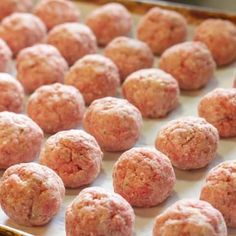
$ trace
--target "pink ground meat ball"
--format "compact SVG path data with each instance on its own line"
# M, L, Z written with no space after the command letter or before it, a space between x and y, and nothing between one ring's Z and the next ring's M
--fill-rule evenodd
M208 203L204 201L188 199L178 201L172 205L156 218L155 221L153 231L153 236L185 236L183 235L190 236L227 236L227 228L224 219L222 215L218 210L214 208Z
M95 137L100 146L106 151L121 151L126 150L134 146L139 138L141 131L142 121L142 117L140 111L134 106L126 100L124 99L109 97L97 99L89 106L84 116L83 125L86 131Z
M105 56L109 58L115 63L119 70L121 81L124 81L128 75L138 70L152 67L154 61L154 57L151 50L146 43L142 42L138 40L125 37L118 37L111 41L107 46L104 51Z
M47 166L55 171L62 179L66 187L75 188L88 184L92 183L96 178L100 172L101 168L103 154L101 150L94 137L81 130L71 130L67 131L62 131L48 138L42 151L40 155L40 163Z
M12 57L12 52L11 50L5 42L1 38L0 40L0 72L7 72L9 69L10 64Z
M34 163L25 163L23 164L18 164L11 167L6 170L1 179L0 186L0 201L2 209L8 216L11 219L20 225L31 226L39 226L48 223L58 212L62 203L65 193L65 189L62 181L58 175L54 171L47 167Z
M15 55L22 49L33 45L42 41L46 35L46 28L43 22L38 17L31 14L25 13L13 13L13 14L5 18L2 22L0 26L0 38L1 38L7 42L13 53Z
M123 96L130 102L138 108L141 112L144 117L154 118L163 117L165 116L178 105L179 91L178 83L172 76L168 74L163 71L156 69L144 69L133 73L129 76L127 78L123 84L122 89Z
M88 54L91 54L96 53L97 49L96 40L96 38L90 29L86 26L82 24L76 23L65 23L54 27L49 33L47 38L47 42L57 48L67 61L70 66L74 64L77 60Z
M73 2L65 0L41 0L36 6L34 10L34 14L38 16L44 23L49 30L51 29L55 26L63 23L70 22L78 22L80 18L80 12L76 5Z
M7 16L15 12L29 12L31 9L33 5L33 4L32 0L1 0L0 3L0 21Z
M219 137L217 129L202 118L194 117L185 117L170 121L167 125L163 126L157 136L155 143L156 148L167 155L170 159L173 165L178 168L186 170L192 169L196 169L204 167L208 164L215 158L218 144L219 140Z
M220 164L214 168L209 172L205 183L202 188L200 198L208 202L222 213L226 222L227 226L232 227L236 227L236 170L236 160L232 161L227 161Z
M41 147L43 140L43 133L39 126L28 117L24 115L12 113L13 112L0 112L0 168L5 169L12 165L19 163L25 162L29 162L35 159Z
M70 69L65 78L65 84L71 85L76 87L83 95L86 105L88 105L96 99L108 96L115 96L118 87L120 83L120 79L118 70L116 66L110 59L100 55L95 54L85 56L76 62Z
M206 44L209 49L211 52L218 66L220 66L225 65L230 63L236 59L236 26L232 23L230 21L219 19L209 19L204 21L196 28L194 38L195 41L200 41Z
M17 78L23 85L27 93L30 93L41 86L54 83L59 82L63 83L65 74L68 69L67 63L58 50L58 49L53 46L44 44L38 44L31 47L24 49L18 54L16 63L17 71Z
M79 91L75 88L71 86L64 85L57 83L54 84L41 86L29 97L27 111L28 115L44 130L44 132L52 134L62 130L65 130L77 127L81 121L84 113L85 107L83 98Z
M121 36L129 36L127 35L131 32L132 26L132 16L124 6L118 3L108 3L101 7L96 9L88 16L86 20L86 24L90 27L96 36L98 43L98 44L103 46L106 45L115 38Z
M6 73L0 73L0 112L5 111L10 111L12 112L19 113L23 111L24 103L24 91L22 85L14 78L10 75Z
M126 200L119 195L115 193L111 193L106 190L99 187L90 187L82 190L79 194L69 206L66 211L66 236L89 236L93 235L114 236L132 236L133 232L135 216L132 208Z
M198 112L199 116L200 116L206 119L206 120L217 128L220 136L224 138L232 137L236 137L236 90L235 88L227 89L222 88L218 88L203 96L201 99L198 106Z
M187 34L187 21L183 16L176 12L168 10L164 10L157 7L155 7L150 10L143 16L138 24L137 29L137 38L147 43L155 54L159 55L163 53L163 51L171 46L182 42L186 40Z
M160 58L159 67L163 70L172 75L178 82L181 89L186 90L195 90L200 88L204 86L213 78L216 66L212 56L210 52L204 44L200 42L186 42L173 46L165 51Z
M170 161L164 154L156 150L149 148L133 148L123 153L115 164L113 168L113 183L114 191L124 197L132 206L141 207L148 207L155 206L163 202L170 195L173 190L176 180L174 171Z

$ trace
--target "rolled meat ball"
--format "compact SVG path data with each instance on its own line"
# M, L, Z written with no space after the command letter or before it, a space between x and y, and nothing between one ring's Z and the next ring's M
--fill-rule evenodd
M170 161L164 154L156 150L149 148L132 148L121 155L118 160L114 165L112 174L114 191L119 194L127 200L132 206L139 207L150 207L155 206L163 202L170 195L173 190L176 180L174 171Z
M21 84L14 78L9 74L5 73L0 73L0 112L5 111L9 111L17 113L19 113L23 111L24 103L24 90Z
M17 72L17 79L23 84L24 88L27 93L31 93L41 86L51 84L58 82L63 83L65 74L68 69L67 63L58 50L58 49L51 45L42 44L38 44L24 49L18 54L16 62Z
M140 111L134 106L126 100L124 99L109 97L98 99L91 103L84 115L83 122L83 126L86 131L96 138L97 141L103 150L113 152L126 150L133 147L138 140L141 132L142 121L142 117Z
M65 0L42 0L35 6L34 13L34 14L38 16L43 21L49 31L51 29L55 26L63 23L70 22L78 22L80 18L80 11L79 9L73 2Z
M178 105L179 95L179 87L177 82L171 75L164 72L158 69L144 69L133 73L127 77L122 86L122 94L127 100L138 108L144 117L154 118L163 117L167 115L171 111Z
M45 165L54 170L62 179L64 183L65 187L76 188L88 184L92 183L96 178L100 172L102 163L102 158L103 154L101 150L94 137L85 132L81 130L70 130L68 131L63 131L59 132L52 136L48 138L41 152L39 160L41 164Z
M85 107L83 98L79 91L75 88L71 86L64 85L57 83L50 85L45 85L35 90L35 91L29 98L27 108L27 112L30 117L43 129L45 133L53 134L59 131L66 130L77 127L80 123L82 119L84 113Z
M90 29L86 26L82 24L76 23L63 23L65 24L58 25L53 28L49 33L47 37L47 43L52 45L55 46L66 60L70 66L74 64L77 60L88 54L93 54L97 52L96 38Z
M151 50L147 44L138 40L129 38L127 37L117 37L109 43L106 47L104 51L104 55L111 59L116 65L118 68L120 75L121 81L124 81L128 75L138 70L152 67L154 61L154 57Z
M173 46L165 51L162 55L159 62L159 67L163 70L172 75L178 82L181 89L186 90L194 90L202 88L204 86L213 78L216 67L214 60L211 53L203 43L199 42L186 42Z
M0 38L1 38L6 41L6 42L11 49L14 55L15 55L21 50L24 48L34 45L34 44L42 42L46 35L46 28L43 22L38 17L28 13L13 13L13 14L7 17L1 22L0 27Z
M186 40L187 34L187 22L185 18L180 14L174 11L161 9L157 7L154 7L147 12L141 19L138 24L137 29L137 38L142 41L146 42L152 50L154 54L160 55L168 48L174 45L182 42Z
M28 12L32 9L33 5L33 1L31 0L1 0L0 3L0 21L7 16L15 12Z
M5 169L12 165L24 162L29 162L34 160L39 152L43 141L43 132L39 126L28 117L24 115L14 113L4 111L6 112L0 112L0 168Z
M194 236L227 236L227 228L222 214L208 203L204 201L198 200L188 199L184 199L178 201L169 207L155 219L153 230L153 236L181 236L185 235Z
M95 35L97 39L99 45L104 46L106 45L115 38L121 36L127 36L130 34L132 27L132 17L128 10L122 5L118 3L108 3L96 9L89 14L86 20L86 24L91 28Z
M12 57L12 52L11 50L6 43L6 42L1 39L0 40L0 72L8 72L9 70Z
M226 65L232 62L236 59L236 26L231 22L227 20L217 19L208 19L204 21L201 24L195 28L194 39L196 41L200 41L206 44L209 49L210 50L217 65L220 66Z
M135 215L133 210L129 203L123 198L119 195L115 193L111 193L103 188L97 187L88 187L90 188L83 189L70 205L67 208L65 217L66 223L66 236L91 235L116 236L133 236Z
M20 225L29 226L39 226L44 225L50 221L58 212L62 204L65 193L65 189L62 181L58 175L54 171L47 167L34 163L26 163L22 164L18 164L11 167L6 170L1 179L0 186L0 200L1 206L6 215L16 223Z
M235 205L236 199L236 161L235 160L231 161L226 161L220 164L211 170L208 174L205 182L201 190L200 199L208 202L222 213L228 227L236 227L236 203Z
M174 166L180 169L187 170L192 169L196 169L204 167L210 163L215 157L219 141L219 135L217 129L209 123L204 119L196 117L185 117L171 121L161 128L160 132L158 134L155 143L156 148L168 156Z
M223 88L217 88L202 97L198 105L198 112L199 116L204 118L210 123L217 128L220 136L224 138L232 137L236 137L236 88L231 88L227 89Z
M87 55L77 61L70 69L65 78L65 84L71 85L76 87L82 94L84 98L86 105L89 105L93 101L99 98L110 96L115 96L118 87L120 83L120 79L118 70L116 66L110 59L100 55L96 54L90 54L92 55Z

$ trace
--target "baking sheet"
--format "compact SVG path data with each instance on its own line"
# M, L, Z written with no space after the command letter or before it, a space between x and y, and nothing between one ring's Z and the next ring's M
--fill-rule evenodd
M170 205L179 199L188 198L193 198L198 199L201 187L202 186L206 175L210 169L222 161L235 159L236 153L236 138L219 140L220 142L216 159L207 167L199 170L189 171L183 171L175 169L177 180L173 193L166 201L157 207L147 208L135 208L136 219L134 236L145 236L152 235L152 228L155 217ZM230 66L218 69L215 74L215 78L204 88L198 91L192 92L181 92L179 107L163 119L144 119L141 138L135 146L146 146L153 147L155 138L161 126L165 124L169 121L176 118L189 115L193 116L197 116L197 106L200 98L208 92L217 87L227 88L232 87L236 63L230 64ZM43 227L23 227L16 224L12 221L0 210L0 224L4 224L38 236L65 236L64 221L64 214L67 206L75 197L79 193L81 189L66 189L66 196L62 207L59 213L50 223ZM91 186L100 186L112 192L112 167L116 160L117 160L121 153L105 153L103 163L102 172L96 180ZM97 7L95 4L78 2L77 4L82 13L82 19L84 19L87 14ZM140 14L133 14L135 26L140 18ZM236 229L229 229L229 236L236 236ZM193 27L189 26L189 41L193 31ZM158 58L156 58L154 67L157 67L158 63Z

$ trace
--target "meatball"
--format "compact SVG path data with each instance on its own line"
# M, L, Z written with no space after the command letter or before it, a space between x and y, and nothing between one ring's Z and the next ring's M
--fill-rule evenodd
M41 0L36 6L34 10L34 14L38 16L43 21L49 31L51 29L55 26L63 23L70 22L78 22L80 18L80 12L76 5L72 2L71 1L59 0Z
M0 38L1 38L6 41L15 56L21 49L22 49L33 45L42 41L46 35L46 28L43 22L38 17L28 13L14 13L6 18L5 17L0 26Z
M7 72L9 70L10 64L12 57L12 52L11 50L5 42L1 38L0 40L0 72Z
M30 93L41 86L58 82L63 83L65 74L68 69L67 63L58 50L54 46L43 44L38 44L24 49L18 54L16 63L17 71L17 78L23 85L26 92Z
M140 111L126 100L118 98L107 97L105 98L98 99L91 103L86 112L83 121L83 125L86 131L95 137L100 146L106 151L121 151L126 150L132 147L136 143L139 138L141 132L142 118Z
M204 86L213 78L216 66L212 56L210 52L204 44L200 42L186 42L173 46L165 51L160 58L159 67L163 70L172 75L178 82L181 89L186 90L195 90L200 88Z
M178 105L179 95L179 87L177 81L169 74L157 69L144 69L133 73L129 75L123 84L122 89L123 96L130 102L138 108L144 117L156 118L165 116L171 111Z
M198 108L198 115L204 118L210 123L217 128L220 136L225 138L232 137L236 137L236 88L225 89L223 88L217 88L202 97L199 103Z
M82 94L84 98L86 105L88 105L93 101L99 98L110 96L114 96L120 83L120 79L118 70L116 66L110 59L100 55L92 54L94 55L89 55L85 56L76 62L70 69L65 78L65 84L71 85L76 87Z
M43 132L38 125L34 122L28 117L24 115L14 113L4 111L6 112L0 112L0 168L5 169L12 165L24 162L29 162L34 160L39 152L43 141Z
M200 199L208 202L222 213L226 222L227 226L232 227L236 227L236 203L235 205L236 199L236 160L232 161L226 161L220 164L214 168L208 173L205 184L203 186L201 192Z
M187 21L183 16L178 13L174 11L161 9L157 7L154 7L147 12L141 19L138 24L137 29L137 38L142 41L146 42L152 50L154 54L160 55L169 47L182 42L186 40L187 34Z
M147 44L138 40L125 37L118 37L111 41L107 46L104 51L105 56L109 58L115 63L119 70L121 81L124 81L128 75L138 70L152 67L154 61L154 57L150 49Z
M88 15L88 16L86 20L86 24L91 28L95 35L97 39L99 45L103 46L106 45L115 38L121 36L129 36L127 35L131 32L132 26L132 16L124 6L118 3L108 3L96 9Z
M215 158L219 140L219 135L217 129L209 123L204 119L196 117L185 117L171 121L161 128L160 132L158 134L155 142L156 148L167 155L170 159L173 165L181 169L196 169L204 167L208 164Z
M3 175L0 184L0 201L2 209L9 217L11 219L20 225L29 226L40 226L49 222L58 212L62 203L65 193L65 189L62 181L58 175L54 171L47 167L34 163L26 163L22 164L18 164L8 168Z
M67 131L63 131L59 132L52 136L48 138L42 151L40 155L40 163L47 166L55 171L62 179L66 187L75 188L88 184L92 183L96 178L100 172L101 168L103 154L101 150L94 137L81 130L71 130Z
M170 195L173 190L176 180L174 171L170 161L164 154L156 150L142 147L143 148L134 148L127 151L123 153L115 164L113 168L113 183L114 191L124 197L132 206L141 207L149 207L157 205L163 202Z
M200 41L206 44L209 49L210 50L217 65L220 66L226 65L230 63L236 59L236 27L234 24L227 20L217 19L208 19L204 21L196 28L194 35L194 40L196 41Z
M153 230L153 236L182 236L186 235L191 236L227 236L227 228L222 214L208 203L204 201L198 200L189 199L185 199L176 202L168 208L161 214L155 219Z
M6 73L0 73L0 112L5 111L9 111L17 113L19 113L23 111L24 103L24 90L21 84L14 78L10 75Z
M88 54L91 54L96 53L97 49L96 40L96 38L90 29L86 26L82 24L76 23L65 23L54 27L49 33L47 39L47 43L48 43L56 47L67 61L70 66L74 64L77 60Z
M135 215L133 210L129 203L119 195L115 193L111 193L99 187L91 187L82 190L79 194L69 206L66 211L66 236L76 236L80 235L87 236L92 235L115 236L132 236L133 232Z
M44 130L44 132L52 134L62 130L65 130L77 127L81 121L84 113L85 107L83 98L79 91L75 88L71 86L64 85L57 83L50 85L45 85L35 90L35 92L30 96L28 101L27 112L30 117Z

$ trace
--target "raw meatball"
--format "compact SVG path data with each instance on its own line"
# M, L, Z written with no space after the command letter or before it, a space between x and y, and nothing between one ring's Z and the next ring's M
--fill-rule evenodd
M218 210L214 208L208 203L204 201L196 200L192 200L184 199L186 200L181 200L172 205L156 218L155 221L153 231L153 236L185 236L227 236L227 228L224 219L222 215Z
M90 187L82 190L79 194L69 206L66 211L66 236L77 236L81 235L86 236L96 235L109 236L132 236L133 232L135 216L132 208L126 200L119 195L115 193L111 193L106 190L99 187Z
M236 135L236 88L226 89L222 88L218 88L203 96L201 99L198 106L198 110L199 116L200 116L206 119L206 120L217 128L220 136L225 138L230 137L235 137Z
M204 119L195 117L185 117L173 120L168 123L162 128L157 136L155 143L157 149L166 154L170 159L173 165L178 168L186 170L191 169L196 169L204 167L208 164L215 158L218 144L219 140L218 130Z
M0 112L0 168L5 169L12 165L19 163L25 162L29 162L35 159L41 147L43 140L43 133L39 126L28 117L24 115L12 113L13 112Z
M0 73L0 112L5 111L11 111L17 113L19 113L23 111L24 101L24 91L22 85L14 78L10 75L6 73Z
M181 89L186 90L195 90L200 88L207 84L209 80L213 78L216 66L212 56L210 52L204 44L200 42L186 42L173 46L165 51L160 58L159 67L163 70L172 75L178 82Z
M97 50L96 39L94 35L90 29L86 26L78 23L65 23L54 27L49 33L47 39L48 43L53 45L57 48L67 61L70 66L74 64L77 60L86 55L96 53Z
M84 185L89 184L94 181L100 172L101 168L103 154L101 150L94 137L81 130L71 130L67 131L62 131L48 138L42 151L40 155L40 163L47 166L55 171L62 179L66 187L76 188Z
M232 23L230 21L219 19L209 19L204 21L196 28L194 38L195 41L200 41L206 44L209 49L211 52L218 66L220 66L225 65L230 63L236 59L236 26Z
M150 49L147 44L138 40L125 37L118 37L113 40L109 43L105 49L104 54L114 62L118 68L120 73L121 81L124 81L128 75L138 70L152 67L154 61L154 57Z
M133 148L123 153L115 164L113 168L113 183L114 191L118 193L126 199L132 206L141 207L149 207L157 205L164 201L171 193L174 187L176 179L174 171L170 161L164 154L156 150L148 148Z
M129 36L127 35L131 32L132 26L132 16L124 6L118 3L108 3L101 7L96 9L88 16L86 20L86 24L91 28L97 38L98 44L103 46L106 45L115 38L121 36Z
M27 94L32 92L39 87L43 85L51 84L57 82L63 83L65 74L68 69L67 63L58 50L54 46L43 44L38 44L31 47L24 49L18 54L16 63L17 71L17 78L23 85Z
M49 30L53 28L55 26L63 23L70 22L78 22L80 17L80 12L76 5L73 2L65 0L41 0L36 6L34 10L34 14L41 18L41 19Z
M144 69L139 71L135 72L129 76L127 78L123 84L122 89L123 96L130 102L138 108L141 112L144 117L156 118L165 116L178 105L179 89L177 81L170 75L160 70L156 69Z
M236 160L232 161L227 161L220 164L214 168L209 172L204 185L201 191L200 198L208 202L222 213L226 222L227 226L232 227L236 227L236 203L235 205L236 199Z
M29 12L31 9L33 5L33 4L32 0L0 0L0 21L7 16L15 12Z
M38 17L31 14L25 13L13 13L13 14L5 18L2 22L0 26L0 38L1 38L6 41L15 56L21 49L22 49L33 45L42 41L46 35L46 28L43 22Z
M86 105L88 105L96 99L108 96L114 96L120 83L120 79L118 70L116 66L110 59L100 55L92 54L94 55L88 55L77 61L70 69L65 78L65 84L72 85L76 87L83 95Z
M126 100L118 98L108 97L95 100L88 108L84 116L83 123L85 130L95 137L97 141L102 148L107 151L121 151L126 150L132 147L136 143L139 138L141 132L142 118L140 111Z
M155 7L150 10L143 16L138 24L137 29L137 38L147 43L155 54L159 55L163 53L163 51L171 46L182 42L186 40L187 34L187 22L185 18L177 12L168 10L164 10L157 7Z
M1 38L0 40L0 72L7 72L9 69L10 64L12 57L12 52L11 50L5 42Z
M74 128L81 122L84 112L85 108L84 101L82 96L78 90L72 86L63 85L58 83L54 83L56 84L42 86L39 88L29 97L27 111L28 115L47 133L51 134L63 130Z
M6 170L1 179L0 186L0 201L2 209L9 217L11 219L20 225L29 226L39 226L48 223L58 212L62 203L65 193L65 189L62 181L58 175L54 171L47 167L34 163L26 163L24 164L18 164L11 167Z

